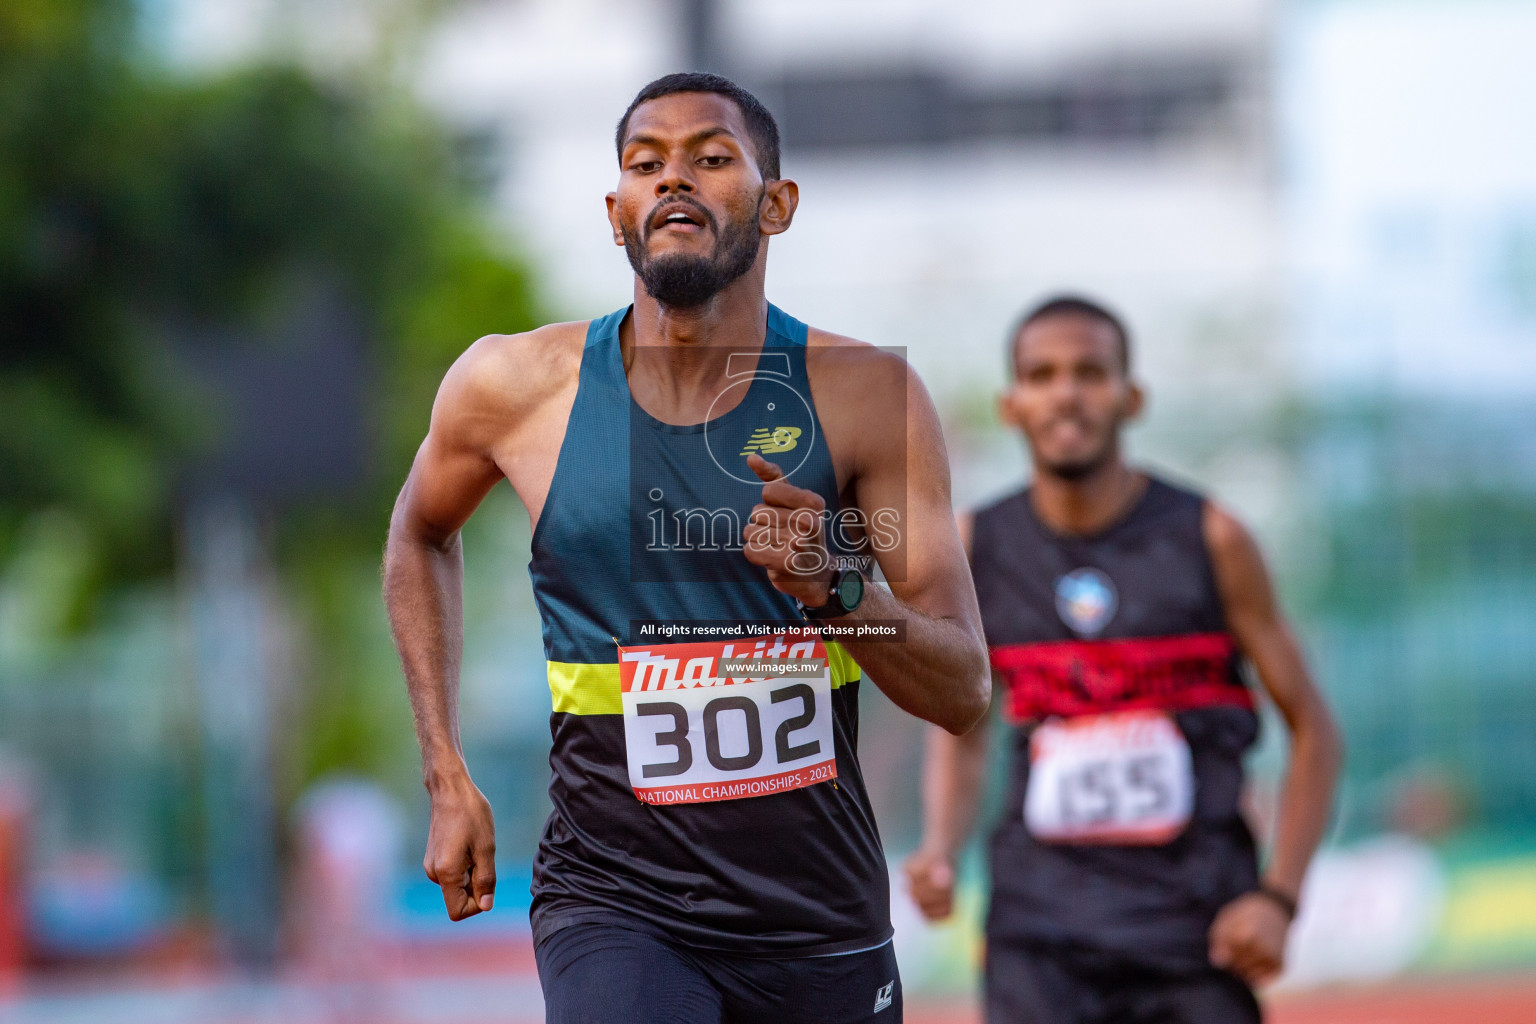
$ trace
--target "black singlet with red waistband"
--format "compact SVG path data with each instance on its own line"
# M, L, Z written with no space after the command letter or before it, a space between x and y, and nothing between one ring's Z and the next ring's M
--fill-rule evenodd
M1202 528L1204 497L1154 478L1129 513L1114 525L1091 537L1059 534L1039 521L1026 488L978 512L974 520L972 567L994 670L1004 687L1004 715L1016 726L1007 801L991 843L993 900L986 930L992 939L1069 943L1121 955L1130 961L1175 971L1208 966L1206 933L1217 909L1257 883L1255 843L1239 811L1244 754L1258 736L1252 698L1238 673L1239 655L1227 626ZM1179 836L1160 846L1129 846L1046 843L1033 837L1022 812L1030 773L1030 735L1039 722L1132 709L1167 710L1189 743L1195 788L1192 820Z

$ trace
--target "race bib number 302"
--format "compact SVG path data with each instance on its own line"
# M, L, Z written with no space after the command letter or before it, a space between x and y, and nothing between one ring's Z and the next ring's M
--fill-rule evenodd
M1175 839L1186 827L1192 814L1194 787L1190 749L1187 740L1166 712L1129 711L1043 722L1031 735L1031 765L1023 815L1030 832L1043 842L1087 844L1160 845Z
M620 675L629 778L637 798L652 804L700 803L767 795L829 781L837 776L833 738L830 671L823 642L771 637L761 641L673 644L620 648Z

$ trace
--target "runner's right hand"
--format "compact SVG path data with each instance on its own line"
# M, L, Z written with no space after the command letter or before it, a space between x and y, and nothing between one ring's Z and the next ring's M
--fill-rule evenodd
M1287 937L1291 923L1286 913L1270 898L1260 893L1249 892L1236 898L1219 911L1209 931L1209 958L1214 965L1237 975L1253 988L1275 980L1283 969Z
M490 804L466 775L462 780L432 792L431 818L424 868L428 877L441 887L447 912L451 920L458 921L492 909L496 882L494 861L495 845L494 822Z
M952 860L941 853L919 850L905 861L904 872L907 877L910 894L924 916L931 921L939 921L949 917L953 910L955 872Z

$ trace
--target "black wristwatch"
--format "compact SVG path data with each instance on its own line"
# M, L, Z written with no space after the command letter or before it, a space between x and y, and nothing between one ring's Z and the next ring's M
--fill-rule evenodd
M812 620L824 620L842 617L857 609L861 603L864 594L865 582L861 574L855 569L843 569L835 572L830 583L827 602L821 606L812 608L800 603L800 611L805 618Z

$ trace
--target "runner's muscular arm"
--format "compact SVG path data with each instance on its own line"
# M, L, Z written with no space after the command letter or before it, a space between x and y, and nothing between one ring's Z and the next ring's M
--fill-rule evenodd
M985 778L986 759L990 735L990 715L985 715L970 732L958 737L934 726L927 729L922 781L922 835L918 850L905 862L904 869L913 901L928 920L942 920L952 913L957 858L968 839L975 822ZM968 513L957 516L958 532L967 556L971 551L973 516Z
M1206 505L1203 527L1227 621L1242 653L1249 659L1284 720L1290 735L1290 754L1282 788L1276 833L1264 883L1293 900L1299 893L1309 862L1327 826L1342 755L1341 739L1327 703L1311 679L1300 646L1278 607L1260 549L1250 533L1233 516L1211 504ZM1275 902L1261 895L1247 894L1222 909L1211 930L1212 961L1255 983L1270 979L1281 970L1288 917Z
M981 794L986 782L986 763L991 729L987 715L967 734L957 736L935 726L927 729L922 781L922 811L923 829L919 847L903 866L913 900L926 918L936 922L952 914L957 859L968 840L976 820Z
M906 507L903 567L889 552L874 548L891 588L873 587L852 619L906 619L906 643L848 642L844 644L861 667L899 707L958 736L970 731L982 718L990 705L991 679L977 600L966 554L957 528L951 502L949 466L938 417L927 392L914 371L903 365L906 390L906 457L890 442L868 444L856 483L857 506L869 517L881 509Z
M430 427L394 507L385 553L384 592L393 634L405 674L423 765L424 781L432 800L432 816L424 867L429 877L442 887L449 918L459 920L492 908L494 892L494 825L489 804L471 780L460 746L457 705L463 639L461 527L503 474L493 455L498 442L516 425L533 400L528 388L508 386L507 365L541 361L515 358L529 343L520 338L484 338L462 355L445 377L434 405Z
M949 471L937 415L922 383L904 361L867 346L840 346L823 366L824 379L833 378L816 400L820 409L825 394L828 419L842 417L841 428L856 420L864 428L844 430L856 504L868 523L881 510L905 510L894 552L872 544L891 589L869 586L859 609L838 621L903 620L906 642L840 640L860 666L897 706L958 736L972 728L987 710L990 698L990 678L975 593L950 506ZM825 555L824 535L802 536L791 528L794 515L808 509L819 514L826 506L820 495L789 483L776 465L755 454L747 461L766 484L746 532L746 558L766 568L775 587L813 607L825 602L831 569L802 574L788 568L798 552L815 548ZM897 388L896 417L875 405L888 398ZM905 447L891 443L897 431L904 432Z

